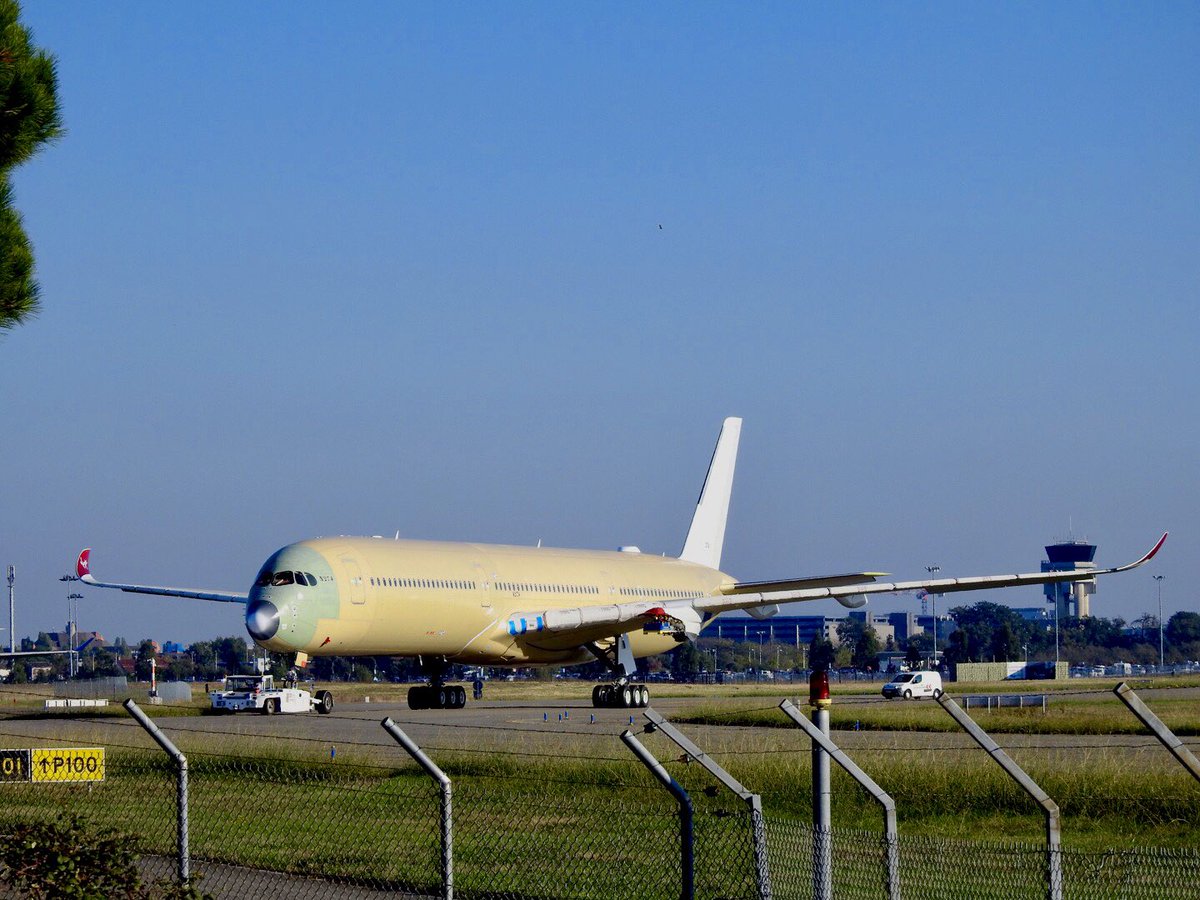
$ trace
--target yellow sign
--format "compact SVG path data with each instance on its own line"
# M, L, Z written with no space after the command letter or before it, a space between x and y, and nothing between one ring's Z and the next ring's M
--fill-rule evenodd
M54 749L32 749L31 773L33 782L54 782L58 783L103 781L105 776L105 748L54 748Z

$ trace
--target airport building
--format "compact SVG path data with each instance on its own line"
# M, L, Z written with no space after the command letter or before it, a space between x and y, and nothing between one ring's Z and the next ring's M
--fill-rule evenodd
M843 619L821 615L792 616L779 615L766 619L756 619L748 616L744 617L720 616L703 630L701 637L728 639L736 642L771 643L787 644L798 648L810 644L814 636L819 634L828 639L836 646L838 642L837 626Z
M893 629L894 636L897 641L903 641L917 634L925 632L924 628L918 624L918 615L913 612L894 612L886 614L886 619Z
M1084 582L1066 582L1046 584L1044 590L1047 604L1054 606L1056 618L1079 617L1090 617L1090 597L1096 591L1095 579ZM1094 558L1098 546L1081 541L1067 541L1045 546L1047 558L1041 562L1041 572L1066 571L1077 569L1095 569Z
M843 618L821 615L793 616L779 615L761 620L750 617L721 616L703 630L702 637L725 639L743 643L782 643L799 648L809 645L818 633L836 646L840 644L837 629ZM861 610L850 611L848 617L870 625L874 629L881 644L886 644L889 637L899 639L892 617L912 616L906 613L874 614Z
M939 655L951 633L957 630L957 623L948 615L938 614L937 619L937 634L939 649ZM934 629L934 615L920 614L916 616L917 633L932 634Z
M894 625L892 624L890 615L872 613L863 609L851 611L847 618L861 622L874 630L881 645L885 645L889 639L895 640L896 636Z

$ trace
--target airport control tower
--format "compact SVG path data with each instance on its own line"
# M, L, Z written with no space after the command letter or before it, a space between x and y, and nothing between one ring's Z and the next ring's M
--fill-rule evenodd
M1086 581L1051 583L1045 585L1044 592L1048 603L1056 604L1056 617L1063 618L1074 616L1082 618L1090 616L1090 597L1096 591L1095 580ZM1095 569L1094 558L1097 546L1081 541L1067 541L1045 546L1047 559L1041 562L1041 572L1066 571L1077 569Z

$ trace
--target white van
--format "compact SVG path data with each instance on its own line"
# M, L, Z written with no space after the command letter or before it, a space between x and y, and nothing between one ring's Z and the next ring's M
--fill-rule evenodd
M898 697L905 699L928 697L933 698L939 697L943 692L940 673L929 671L899 673L893 680L883 686L882 691L883 697L891 699Z

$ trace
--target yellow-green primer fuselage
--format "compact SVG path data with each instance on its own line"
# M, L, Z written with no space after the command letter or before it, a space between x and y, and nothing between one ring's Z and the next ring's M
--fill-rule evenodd
M576 638L569 640L539 631L539 614L550 609L601 606L637 600L674 600L711 595L733 580L716 569L674 558L631 552L521 547L517 546L339 537L305 541L282 548L268 559L250 592L245 614L249 632L260 646L275 652L300 652L315 656L421 656L471 665L577 664L594 658ZM635 631L628 635L635 657L664 653L678 644L673 635Z

